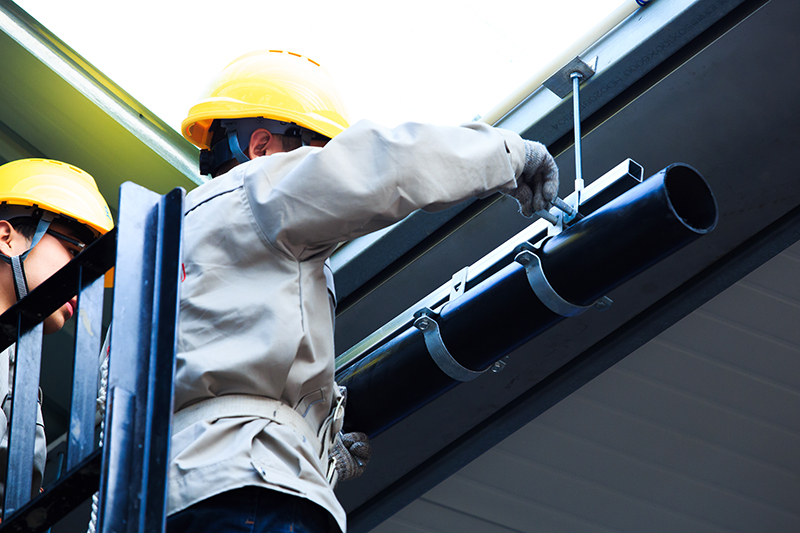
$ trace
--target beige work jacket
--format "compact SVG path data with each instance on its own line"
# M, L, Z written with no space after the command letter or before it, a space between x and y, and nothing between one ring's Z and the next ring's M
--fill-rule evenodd
M462 127L437 127L412 123L390 130L362 120L321 148L306 147L249 161L187 194L177 362L175 410L211 397L232 394L258 395L279 400L303 415L315 429L324 421L338 392L334 386L333 309L330 302L324 264L339 243L388 226L418 209L435 210L503 188L513 188L524 165L524 144L516 134L475 123ZM333 518L331 531L346 530L345 513L325 479L325 468L307 441L290 427L252 416L205 419L173 435L169 475L168 514L174 513L208 497L243 486L256 485L305 498L327 509Z
M0 400L2 400L2 410L0 410L0 510L3 506L5 470L8 458L8 430L10 426L12 384L14 380L14 361L16 353L16 345L13 344L0 353ZM42 396L40 388L39 395L39 402L37 406L37 415L31 491L31 499L39 494L42 483L47 453L43 419L41 407Z

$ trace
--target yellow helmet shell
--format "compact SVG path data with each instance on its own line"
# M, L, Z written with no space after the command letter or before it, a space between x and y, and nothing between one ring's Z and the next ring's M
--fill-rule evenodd
M327 71L318 63L302 55L279 50L263 50L249 53L232 61L210 85L201 101L191 108L181 128L184 137L200 148L209 149L210 137L209 129L214 119L231 119L260 117L287 122L291 122L328 137L333 138L349 126L346 109Z
M114 226L114 222L107 204L100 193L93 177L81 169L59 161L43 159L23 159L0 165L0 201L10 205L37 206L44 210L71 218L102 234L108 233Z

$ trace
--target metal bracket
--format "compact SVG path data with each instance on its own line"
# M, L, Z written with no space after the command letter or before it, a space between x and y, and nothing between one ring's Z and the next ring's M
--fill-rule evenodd
M473 380L486 371L475 371L465 368L454 359L445 346L439 330L438 324L434 318L435 314L430 308L425 307L414 314L415 318L413 325L423 333L425 344L431 357L440 369L447 375L455 380L464 382Z
M589 306L578 306L563 299L552 287L547 280L543 271L540 258L530 250L524 249L515 256L515 260L525 268L529 283L533 291L543 304L554 313L567 317L575 316L584 312L592 307L602 310L609 308L612 302L609 298L603 297L594 304Z
M464 268L452 275L452 281L450 289L449 301L453 301L465 293L468 277L468 267L464 267Z
M573 90L573 82L571 78L572 74L578 72L581 76L581 81L585 81L595 74L599 57L596 56L586 62L579 57L574 58L541 84L562 99L568 96Z

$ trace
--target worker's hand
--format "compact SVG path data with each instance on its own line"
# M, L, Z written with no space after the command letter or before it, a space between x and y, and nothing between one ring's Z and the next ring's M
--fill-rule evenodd
M331 455L336 461L335 465L338 475L338 481L346 481L360 476L364 471L372 455L372 449L367 436L365 433L357 432L346 433L338 432L334 445L331 451Z
M533 141L523 140L525 147L525 166L517 181L517 187L513 189L503 189L502 192L516 199L520 206L520 211L524 217L530 217L537 211L550 208L552 202L558 194L559 180L559 172L554 160L543 144Z

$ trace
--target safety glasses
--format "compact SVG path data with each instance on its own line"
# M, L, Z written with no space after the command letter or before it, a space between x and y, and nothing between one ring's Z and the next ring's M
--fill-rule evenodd
M74 258L86 248L86 243L50 228L47 228L46 233L70 245L65 247Z

